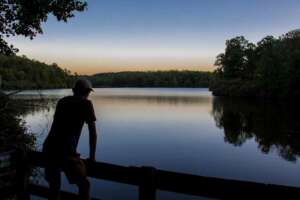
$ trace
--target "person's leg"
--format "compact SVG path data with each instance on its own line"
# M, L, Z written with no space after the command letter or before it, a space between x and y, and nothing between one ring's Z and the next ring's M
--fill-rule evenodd
M82 200L90 200L90 184L88 179L86 170L85 165L78 155L73 157L69 157L64 161L63 170L64 171L66 176L71 184L75 184L78 186L79 194L79 199Z
M86 178L82 180L77 183L77 184L79 191L79 199L82 200L90 200L90 184L88 179Z
M48 199L51 200L59 200L60 198L60 193L61 181L61 177L60 170L55 168L46 168L45 171L46 176L46 180L48 181L49 186L49 190Z

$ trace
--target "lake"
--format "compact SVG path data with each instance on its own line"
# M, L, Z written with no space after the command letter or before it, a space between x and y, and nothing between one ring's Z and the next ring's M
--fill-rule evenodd
M300 148L300 127L299 106L293 102L275 102L246 99L213 97L207 89L198 89L176 88L172 89L146 88L104 88L95 90L90 97L93 103L97 119L98 140L96 157L98 161L127 166L151 166L161 169L198 175L294 186L300 187L300 166L299 162ZM36 108L22 116L30 130L36 134L39 149L51 125L56 99L72 94L70 89L60 89L62 90L24 91L17 98L32 99L42 98L51 100L48 106ZM106 181L92 179L92 195L105 199L138 199L138 187ZM203 199L203 198L166 192L158 191L156 199ZM83 158L88 156L88 136L87 127L85 126L82 133L78 149ZM77 191L75 187L68 184L65 178L63 178L63 190ZM42 180L40 184L46 184Z

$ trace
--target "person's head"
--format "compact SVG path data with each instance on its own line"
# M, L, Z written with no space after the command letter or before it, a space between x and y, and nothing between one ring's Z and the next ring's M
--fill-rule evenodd
M86 98L88 97L91 91L93 91L92 86L92 84L86 79L78 79L75 83L74 87L72 89L75 96L80 96Z

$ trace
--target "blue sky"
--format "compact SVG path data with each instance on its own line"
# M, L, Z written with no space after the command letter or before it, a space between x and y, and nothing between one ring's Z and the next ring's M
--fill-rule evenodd
M44 33L33 40L26 39L22 37L11 38L10 41L20 49L20 54L24 54L29 57L49 63L56 62L61 66L83 74L90 74L98 72L132 70L153 70L176 69L212 70L216 55L224 50L226 40L239 35L243 35L252 42L256 42L267 35L277 36L294 29L300 28L300 0L183 0L88 0L88 9L82 13L76 13L76 17L70 20L67 24L58 22L52 17L43 25Z

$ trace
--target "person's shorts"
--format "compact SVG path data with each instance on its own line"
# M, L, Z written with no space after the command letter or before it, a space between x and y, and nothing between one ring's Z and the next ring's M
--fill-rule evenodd
M60 158L47 156L47 159L45 169L45 177L48 182L52 180L50 179L60 178L60 173L62 170L65 174L70 184L75 184L79 183L87 177L87 173L86 170L85 165L79 156L71 156Z

